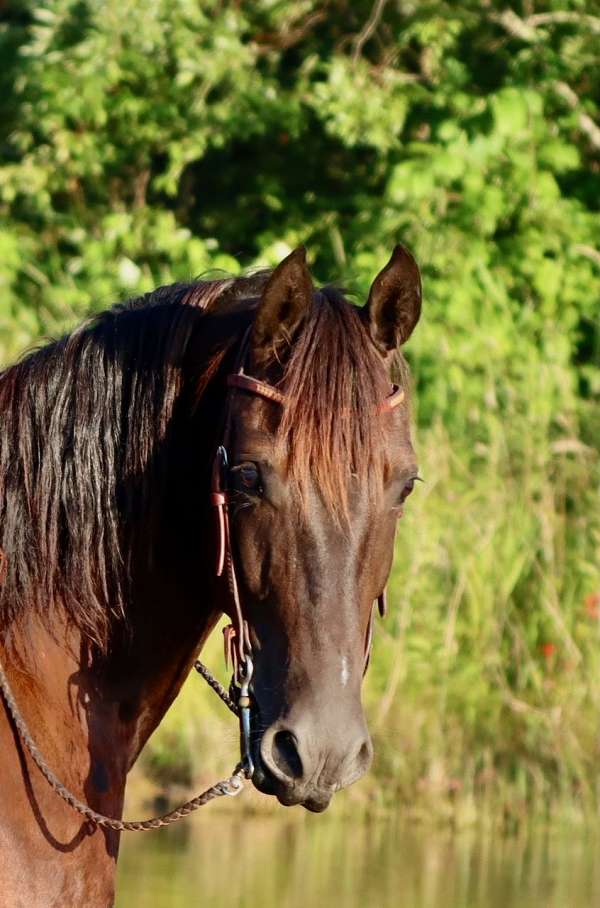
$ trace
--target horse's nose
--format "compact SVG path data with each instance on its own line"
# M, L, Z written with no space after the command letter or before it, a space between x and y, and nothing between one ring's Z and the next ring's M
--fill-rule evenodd
M273 732L270 745L270 753L267 757L268 749L263 748L263 753L266 757L266 761L273 774L277 775L284 780L297 780L302 779L304 772L304 764L300 755L298 742L295 733L285 727Z
M334 728L325 736L323 727L318 726L313 729L306 723L277 722L264 733L260 747L260 755L263 768L275 782L276 793L281 801L286 804L309 803L320 805L319 809L326 807L335 791L354 782L365 773L372 759L372 745L363 720L345 724L340 728Z

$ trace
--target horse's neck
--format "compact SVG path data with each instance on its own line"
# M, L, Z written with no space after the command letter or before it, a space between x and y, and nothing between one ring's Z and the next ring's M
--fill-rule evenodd
M149 736L154 730L177 695L193 664L194 660L218 618L219 612L196 592L164 590L157 584L157 590L136 613L132 626L114 653L94 671L102 692L102 703L112 703L120 732L128 734L129 767L134 762Z
M189 672L195 657L218 617L218 611L192 590L176 589L151 577L145 585L146 600L135 603L128 627L116 635L106 656L98 655L75 626L60 623L51 630L36 622L4 655L18 705L43 755L67 785L83 786L83 800L112 791L117 800L122 799L125 777L147 739L162 719Z
M76 796L97 811L116 818L122 815L126 776L141 747L164 714L187 673L196 650L213 623L208 614L176 633L166 625L176 617L172 601L163 608L164 624L156 623L156 633L148 634L133 626L129 642L118 655L104 659L95 658L77 628L56 626L52 634L40 625L28 629L27 635L2 648L5 666L21 713L46 763ZM3 709L0 713L0 741L4 792L0 844L0 905L19 905L24 892L28 908L45 908L84 904L90 908L105 908L113 903L114 874L119 835L109 831L93 830L52 790L33 763ZM147 603L151 614L156 603ZM156 613L148 618L157 622Z
M64 753L84 755L89 743L89 731L86 720L87 710L91 701L92 685L82 665L81 654L83 650L79 631L59 623L51 631L34 619L12 637L3 654L3 659L18 709L45 760L58 774L64 769L68 777L62 780L68 785L76 780L81 782L83 760L64 761Z

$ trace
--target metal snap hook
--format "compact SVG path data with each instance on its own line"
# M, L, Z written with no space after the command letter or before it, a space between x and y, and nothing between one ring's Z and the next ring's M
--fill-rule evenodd
M250 686L254 670L253 661L247 654L239 668L239 689L238 704L240 715L242 768L247 779L251 779L254 772L254 765L251 754L251 709Z

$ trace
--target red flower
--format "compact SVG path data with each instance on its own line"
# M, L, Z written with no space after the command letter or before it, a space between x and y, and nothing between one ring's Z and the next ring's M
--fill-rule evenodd
M600 617L600 592L598 593L592 593L587 596L584 601L586 613L591 618L596 619Z
M547 662L551 660L554 655L556 651L556 645L551 642L546 642L541 645L540 649Z

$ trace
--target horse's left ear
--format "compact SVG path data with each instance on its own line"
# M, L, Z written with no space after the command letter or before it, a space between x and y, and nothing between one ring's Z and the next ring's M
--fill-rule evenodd
M386 354L406 342L412 333L419 319L421 310L421 282L419 269L413 257L403 245L397 245L389 262L374 280L366 306L361 310L361 314L369 329L372 339L382 354Z
M289 342L308 312L313 300L313 284L306 262L306 251L304 246L299 246L282 261L274 270L265 287L259 304L253 329L252 344L254 360L259 363L267 361L277 352L278 348Z

